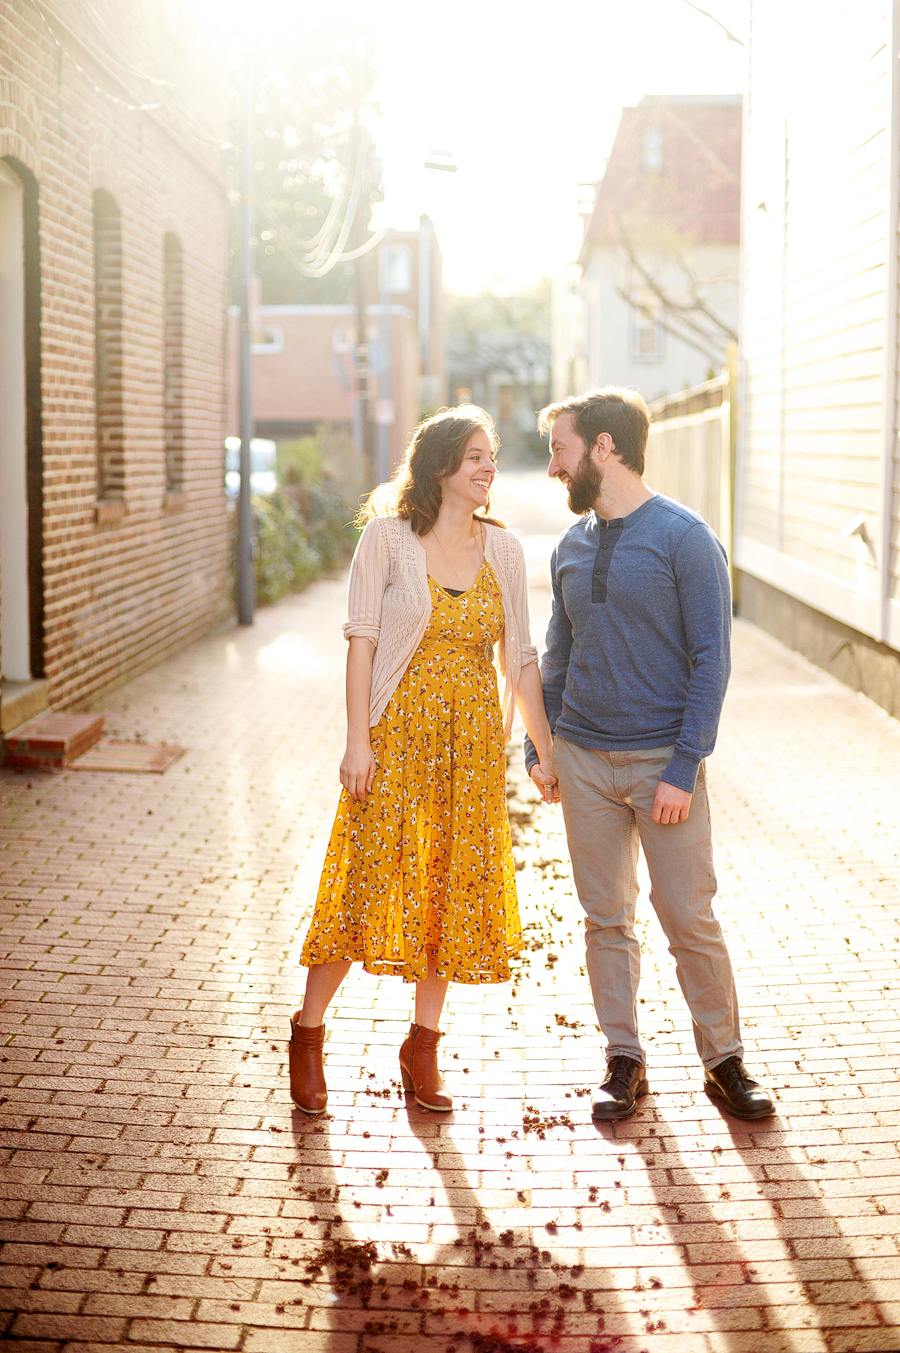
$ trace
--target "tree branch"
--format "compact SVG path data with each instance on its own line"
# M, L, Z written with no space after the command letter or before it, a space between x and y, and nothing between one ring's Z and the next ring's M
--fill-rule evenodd
M696 338L689 333L681 332L666 320L664 313L662 317L657 315L651 317L664 332L684 343L705 357L713 364L721 361L721 353L702 342L702 333L700 338ZM616 284L615 288L617 292L625 302L634 307L634 301L625 288Z
M687 317L694 312L703 316L729 341L737 342L738 335L707 306L698 296L696 290L697 283L690 273L682 256L678 255L678 261L691 280L692 298L691 302L679 302L665 292L660 284L640 261L635 247L629 237L620 213L615 212L622 245L632 266L659 301L665 311L679 315L682 323L710 341L710 336L696 323Z
M729 30L725 24L710 12L702 8L691 0L684 0L684 3L697 12L711 20L715 24L723 31L727 40L732 41L741 46L745 45L744 41Z

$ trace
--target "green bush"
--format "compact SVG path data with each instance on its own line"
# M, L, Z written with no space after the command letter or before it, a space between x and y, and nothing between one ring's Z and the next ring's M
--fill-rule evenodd
M322 481L308 489L305 515L310 542L319 555L324 569L331 569L337 567L352 555L358 538L358 533L351 523L356 511L345 500L335 485L327 481Z
M302 590L324 572L340 566L352 555L358 535L350 523L354 512L334 486L324 481L305 489L282 488L269 495L253 497L252 504L256 542L256 603L260 606L271 604L285 596ZM233 558L236 555L237 510L232 515Z
M292 488L307 489L317 485L322 478L323 458L318 433L297 439L278 442L276 448L276 467L278 484Z
M321 570L321 558L309 539L303 519L297 509L283 493L277 491L271 495L253 497L254 526L257 543L256 570L256 598L259 605L270 604L291 592L302 590Z

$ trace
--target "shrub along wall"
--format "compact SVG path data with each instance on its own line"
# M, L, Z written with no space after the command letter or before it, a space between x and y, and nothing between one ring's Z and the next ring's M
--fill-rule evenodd
M343 564L352 554L359 535L351 523L356 509L347 503L335 486L323 481L310 486L286 485L270 495L253 497L254 524L257 543L256 572L256 599L259 606L270 604L291 593L299 591L320 575ZM232 529L236 532L237 512L232 514Z

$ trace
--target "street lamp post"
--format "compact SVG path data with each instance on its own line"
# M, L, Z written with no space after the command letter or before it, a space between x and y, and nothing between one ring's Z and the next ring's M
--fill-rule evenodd
M385 482L390 476L390 439L394 416L391 394L391 354L392 334L390 260L390 245L393 231L388 230L385 234L379 249L378 261L381 361L379 376L379 399L376 411L376 423L378 431L377 458L377 482Z
M435 233L433 224L427 213L423 211L420 217L418 233L418 320L420 359L423 379L422 386L422 403L429 406L437 402L439 395L433 373L434 354L432 340L432 263ZM423 167L430 171L457 173L458 169L450 151L432 148L428 159L424 161Z
M252 371L251 362L251 312L253 263L252 246L252 206L254 141L254 73L250 35L248 30L244 45L241 178L240 183L240 249L241 271L239 296L240 312L240 388L239 392L240 484L238 501L237 562L237 607L239 624L253 624L255 605L254 529L251 496L251 440L253 433Z

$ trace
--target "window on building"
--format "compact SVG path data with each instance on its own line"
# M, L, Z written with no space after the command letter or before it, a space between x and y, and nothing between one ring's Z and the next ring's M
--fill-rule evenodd
M646 362L661 361L664 354L664 331L661 324L661 317L658 299L651 294L638 297L633 307L632 320L632 357L636 360Z
M511 386L506 385L498 387L498 421L502 423L507 423L512 421L514 414L514 392Z
M95 390L98 499L103 500L122 500L124 496L123 351L122 333L123 325L121 224L119 210L113 198L106 191L98 190L93 196L95 336Z
M641 168L644 173L653 174L662 174L664 170L663 141L661 130L655 128L645 128L642 133L641 150Z
M412 258L410 246L405 244L392 244L387 246L384 263L385 271L385 288L389 294L406 294L410 292L412 285Z
M184 344L183 257L181 243L176 235L168 232L164 238L164 323L163 346L164 386L164 434L166 489L168 493L182 492L184 485Z
M283 329L277 326L261 325L255 328L251 345L251 352L255 355L273 355L281 353L284 347Z

